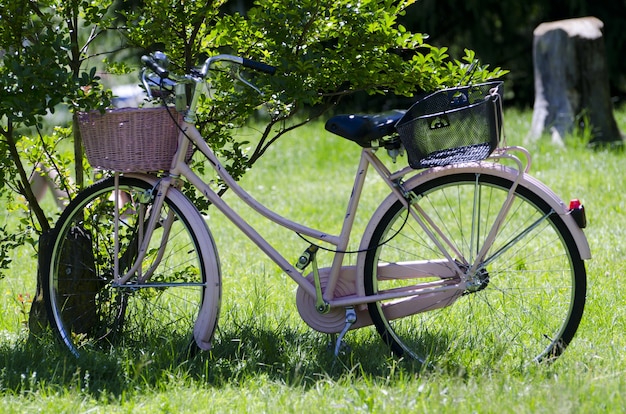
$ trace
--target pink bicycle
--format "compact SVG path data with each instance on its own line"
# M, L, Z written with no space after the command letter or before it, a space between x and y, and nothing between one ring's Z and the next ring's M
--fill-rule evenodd
M502 83L496 82L445 89L419 100L409 110L383 114L339 116L327 120L327 129L363 147L340 234L332 234L291 221L268 209L247 193L229 174L193 125L198 99L207 99L211 71L218 62L271 73L275 68L235 56L221 55L209 58L197 72L175 77L162 67L161 55L144 57L143 84L180 94L191 89L191 99L179 98L179 112L167 107L82 114L81 128L90 164L111 171L111 175L80 192L64 211L55 228L44 281L50 319L63 344L77 357L85 351L138 346L188 346L190 341L204 351L210 348L220 309L222 282L216 244L203 217L180 189L184 181L193 186L242 231L298 285L296 300L301 317L313 330L336 335L336 352L348 331L373 325L395 353L431 364L452 352L479 355L491 364L503 360L526 362L551 359L560 355L573 338L582 317L586 291L585 261L591 254L584 233L584 209L576 200L567 205L546 186L528 174L531 155L521 147L505 147L500 141L502 125ZM264 217L304 237L299 252L280 253L220 197L187 163L192 147L204 155L228 189ZM366 177L373 170L388 186L389 192L371 217L356 249L348 249ZM393 157L406 151L408 163L393 171L378 157L387 153ZM330 267L318 267L319 255L332 255Z

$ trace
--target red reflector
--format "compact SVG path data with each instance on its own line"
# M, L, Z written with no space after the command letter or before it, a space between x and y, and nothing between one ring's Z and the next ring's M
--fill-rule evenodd
M586 220L586 216L584 207L579 199L572 199L569 205L569 209L570 213L580 228L585 228L587 224Z

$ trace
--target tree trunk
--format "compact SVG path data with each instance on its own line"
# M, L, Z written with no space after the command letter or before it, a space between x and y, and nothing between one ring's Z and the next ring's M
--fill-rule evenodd
M37 337L45 330L48 325L48 321L43 294L42 279L47 276L42 274L47 266L46 262L48 259L48 253L50 250L50 246L53 241L52 232L49 230L45 230L40 236L38 246L38 261L37 282L36 293L29 314L29 336L31 339Z
M563 137L581 127L583 120L592 133L591 143L611 143L623 140L613 116L613 108L610 95L608 74L602 33L603 23L595 17L586 17L539 24L534 32L533 51L535 83L535 102L530 137L536 139L545 132L549 132L553 139L562 143Z

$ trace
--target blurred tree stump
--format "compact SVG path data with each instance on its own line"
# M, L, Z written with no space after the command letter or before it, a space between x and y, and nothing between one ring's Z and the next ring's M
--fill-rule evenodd
M602 31L603 22L594 17L583 17L540 24L534 31L533 50L535 85L535 99L530 136L534 140L546 132L550 133L554 140L563 143L563 136L580 128L583 120L592 133L592 143L613 143L623 140L613 116L613 108L609 88L609 82Z

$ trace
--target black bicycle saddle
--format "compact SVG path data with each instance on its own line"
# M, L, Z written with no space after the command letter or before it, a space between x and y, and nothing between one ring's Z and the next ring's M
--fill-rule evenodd
M370 147L372 141L394 133L396 124L406 111L400 110L395 110L376 114L358 114L340 115L334 116L327 121L325 125L326 130L356 143L363 147Z

